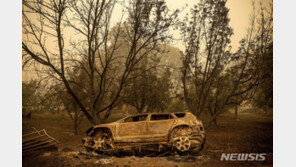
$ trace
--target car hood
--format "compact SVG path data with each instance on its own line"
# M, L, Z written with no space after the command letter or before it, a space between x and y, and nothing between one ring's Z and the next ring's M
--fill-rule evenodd
M106 127L108 127L113 126L118 124L118 122L113 122L104 124L94 125L93 128Z

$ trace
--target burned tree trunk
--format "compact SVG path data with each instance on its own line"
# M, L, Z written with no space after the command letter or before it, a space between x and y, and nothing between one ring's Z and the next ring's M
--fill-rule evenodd
M239 118L238 117L238 105L235 105L235 119Z

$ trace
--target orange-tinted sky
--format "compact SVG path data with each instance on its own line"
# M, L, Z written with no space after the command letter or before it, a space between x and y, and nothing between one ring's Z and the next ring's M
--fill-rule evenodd
M230 26L233 28L234 34L231 39L233 49L237 48L240 40L245 36L249 23L249 17L253 10L252 3L254 1L255 5L255 6L258 10L260 2L261 2L264 7L268 8L270 3L272 3L272 0L233 0L228 0L226 4L229 9L230 9L229 14L230 22ZM199 2L199 0L166 0L167 4L170 9L175 9L183 7L187 4L188 4L188 9L184 10L186 12L190 10L187 10L195 4ZM177 47L182 48L182 44L181 43L177 43L176 45ZM182 13L180 16L182 17Z
M261 1L263 5L263 6L267 8L269 8L270 3L272 3L272 0L228 0L226 4L229 9L230 26L233 28L234 34L231 39L233 48L235 49L238 45L238 42L245 36L249 23L249 17L252 12L252 2L254 1L256 8L259 9L259 5ZM200 1L198 0L166 0L169 9L173 10L185 8L184 11L178 16L182 19L189 10L192 7ZM122 7L118 4L117 4L114 9L112 19L112 23L114 24L120 20L122 13ZM74 31L70 29L65 29L67 30L64 30L63 34L66 39L65 38L66 42L68 38L72 37L75 33ZM174 46L183 49L182 42L180 41L176 43L174 43ZM176 31L172 32L175 38L180 38L179 35L179 31ZM126 18L126 14L124 18L125 19ZM188 4L187 8L186 4Z
M230 10L229 14L230 22L230 26L233 28L234 34L231 39L232 43L231 44L234 52L238 45L240 40L245 36L249 23L249 17L252 11L252 1L254 1L257 9L259 8L259 5L261 1L263 5L263 6L267 8L268 8L270 3L272 3L272 0L228 0L226 5ZM181 9L185 7L187 3L188 5L185 9L180 15L181 19L184 17L186 12L189 12L189 9L194 5L200 1L198 0L166 0L169 9ZM120 19L122 14L121 12L121 8L118 4L114 10L114 14L112 20L114 24ZM73 37L75 33L73 30L67 29L63 32L65 38L65 42L71 38L69 37ZM181 41L180 41L172 43L174 47L178 47L179 49L184 50L184 48ZM175 38L180 38L179 33L178 31L176 31L172 32ZM49 44L50 42L50 47L55 47L56 43L48 41ZM24 74L23 72L23 79L27 78L31 78Z
M252 4L253 1L254 1L256 9L260 8L259 7L261 1L264 8L269 8L271 3L272 3L272 0L232 0L228 0L227 5L227 6L230 10L229 13L230 21L230 25L233 29L234 30L234 34L232 38L232 44L235 49L238 45L238 42L245 36L249 23L249 17L253 9Z

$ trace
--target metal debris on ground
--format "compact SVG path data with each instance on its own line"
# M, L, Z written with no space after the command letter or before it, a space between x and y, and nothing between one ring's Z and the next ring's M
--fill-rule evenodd
M47 148L52 147L58 144L59 142L55 139L49 135L47 133L45 129L41 130L38 131L36 128L32 128L34 129L34 132L29 133L22 136L22 151L25 152L36 150L44 149Z
M104 165L112 163L114 161L112 159L102 158L103 159L99 159L99 160L95 162L98 164L103 164Z

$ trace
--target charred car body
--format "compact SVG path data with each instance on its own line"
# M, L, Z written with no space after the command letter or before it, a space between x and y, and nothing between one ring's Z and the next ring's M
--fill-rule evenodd
M195 151L199 152L202 149L205 142L205 131L202 122L195 117L192 113L188 112L182 113L152 113L142 114L126 117L115 122L104 124L96 125L90 128L87 132L87 137L82 140L84 147L90 151L103 151L123 149L129 147L139 147L149 145L167 146L179 152Z

